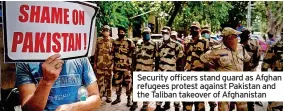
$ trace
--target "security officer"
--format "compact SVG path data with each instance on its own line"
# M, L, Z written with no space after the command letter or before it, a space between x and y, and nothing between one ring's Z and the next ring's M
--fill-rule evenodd
M178 35L179 34L175 31L171 31L171 40L172 40L181 44L184 49L183 42L184 41L177 37ZM182 69L180 70L176 70L179 71L184 71L182 70L184 65L183 64L185 64L185 61L179 61L177 62L182 64L183 65L177 65L177 69ZM175 109L177 111L179 110L180 106L180 102L179 101L175 101L174 103ZM180 60L182 60L181 58Z
M242 34L240 34L241 41L240 42L244 47L244 48L248 53L251 57L251 61L247 63L244 64L244 71L256 71L256 67L258 66L260 59L260 54L261 56L260 52L261 46L259 45L259 41L256 39L250 38L250 33L251 33L249 29L245 28L243 29L242 30Z
M154 70L159 71L173 71L180 70L182 69L177 69L178 66L176 66L180 64L179 63L178 61L182 61L181 60L184 54L183 52L183 48L181 44L170 39L170 35L171 29L168 27L164 27L162 30L162 34L163 40L161 44L159 44L157 53L156 54L157 57L155 65L158 65L156 69ZM155 110L158 111L162 110L161 107L162 102L157 102L156 104L157 106ZM166 110L170 108L170 102L165 102L164 108L162 109Z
M211 48L215 45L219 45L221 41L216 37L211 37L211 33L210 28L208 25L206 25L202 27L201 36L209 41L209 49L213 49Z
M243 27L242 32L240 35L241 40L240 42L244 47L244 48L248 53L251 57L251 61L246 63L244 63L244 71L256 71L256 68L259 64L261 52L260 54L261 45L260 47L259 42L257 39L250 38L250 33L251 33L249 29L245 28L244 29ZM254 102L249 102L247 103L248 105L248 111L254 111ZM256 104L261 105L261 103L260 102L256 102Z
M191 25L190 30L191 38L188 38L185 42L185 48L186 64L184 68L185 71L207 71L207 70L202 62L200 62L200 56L206 52L209 48L209 42L206 38L200 37L200 34L201 30L199 22L193 22ZM195 111L205 111L205 109L204 102L183 102L183 109L189 111L193 110L192 109L193 103L195 107Z
M252 59L251 58L247 52L248 51L244 50L241 44L238 44L238 40L237 36L242 33L228 27L225 27L222 32L223 39L223 43L214 47L215 48L210 50L205 53L206 54L201 55L200 59L204 64L211 65L218 71L243 71L243 66L244 62L248 62ZM230 105L229 107L229 102L218 102L218 111L229 111ZM245 102L236 102L237 108L238 111L247 111L247 103Z
M263 60L262 67L261 71L268 71L268 69L271 69L273 71L283 71L283 33L281 33L281 39L273 45L268 49ZM281 110L279 111L283 110L283 102L267 102L269 103L267 108L269 108L266 110L270 111Z
M157 50L157 46L155 41L151 40L151 29L147 27L145 27L143 33L142 32L143 40L138 40L136 48L134 55L134 59L133 63L135 67L135 71L145 71L150 72L154 71L154 64L156 56ZM149 102L143 102L143 107L142 105L141 111L147 111L148 106ZM133 102L133 104L130 109L132 111L133 111L138 107L137 102Z
M171 31L171 39L174 41L176 41L183 45L184 43L184 41L180 38L178 37L178 33L175 31Z
M106 102L108 103L112 102L111 98L112 86L112 80L113 62L113 52L112 47L113 49L113 44L114 40L109 36L110 32L110 28L108 25L104 25L106 26L103 26L102 33L103 37L99 37L97 40L96 49L94 57L95 62L94 65L94 70L95 70L98 81L98 83L101 99L105 92L106 94L107 92L107 97Z
M117 99L111 103L113 104L113 105L118 103L121 102L120 95L121 97L122 85L122 81L124 80L127 86L126 89L126 95L128 96L127 101L127 105L129 108L132 104L131 103L131 91L132 80L131 71L132 59L133 53L135 49L135 46L132 40L128 39L125 35L126 29L123 27L119 27L118 30L118 39L114 41L113 45L114 49L114 77L116 88Z

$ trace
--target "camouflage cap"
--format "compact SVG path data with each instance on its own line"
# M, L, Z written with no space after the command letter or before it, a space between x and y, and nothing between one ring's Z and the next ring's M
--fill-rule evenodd
M166 30L165 29L169 31L171 31L171 28L168 26L164 26L162 30Z
M110 30L110 27L108 25L104 25L102 29L106 29Z
M206 25L201 28L202 30L202 32L209 32L210 34L210 29L209 31L210 27L209 25Z
M238 35L242 33L234 29L229 27L225 27L222 32L222 36L225 37L231 35Z
M191 25L191 27L196 27L200 29L200 23L195 21L195 23L194 21Z
M168 33L170 32L166 29L162 29L164 30L161 30L161 32Z
M151 29L149 27L145 27L143 31L143 32L147 32L151 33Z
M171 31L171 35L176 35L177 37L178 33L175 31Z

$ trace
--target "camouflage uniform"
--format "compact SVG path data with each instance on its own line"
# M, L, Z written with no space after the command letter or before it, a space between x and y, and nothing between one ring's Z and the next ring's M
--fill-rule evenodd
M261 71L268 71L269 67L272 71L283 71L283 37L280 41L276 42L273 46L269 47L263 60L262 67ZM277 109L282 110L283 108L282 109L283 105L283 102L269 102L269 104L267 108L268 108L267 110L269 111L273 111Z
M132 79L131 72L132 56L134 49L135 45L134 45L133 41L130 40L126 38L121 39L123 40L115 40L113 44L114 50L114 77L116 88L116 93L117 95L121 95L122 89L122 84L123 80L125 81L127 85L126 90L126 95L129 96L131 95L131 85Z
M181 44L170 39L169 43L164 43L164 42L160 44L158 48L158 53L157 51L156 55L159 59L158 64L158 71L176 71L178 66L177 65L177 60L182 58L184 54L183 52L183 48ZM157 102L157 105L161 105L163 103L161 102Z
M209 69L207 68L205 68L203 63L201 61L200 63L200 58L201 54L204 54L209 48L209 41L207 39L200 37L197 39L198 40L194 42L192 38L187 39L187 41L185 41L185 50L186 60L186 64L184 68L185 71L205 71ZM203 110L205 110L204 102L194 102L195 106L198 107L198 111ZM183 104L186 110L192 110L192 108L193 102L184 102Z
M98 85L100 93L101 98L102 97L105 91L107 93L107 97L110 98L111 98L112 84L112 79L113 63L112 44L114 40L113 39L109 37L109 38L105 40L103 37L101 37L97 39L96 53L94 57L95 57L96 70L96 74L98 81Z
M238 45L236 51L234 51L224 45L224 43L221 44L213 47L215 48L206 52L205 54L201 55L200 59L204 64L208 64L209 63L215 66L217 71L243 71L243 66L244 62L248 62L252 59L251 58L247 52L248 51L244 50L241 44ZM241 33L231 28L224 28L224 29L222 33L223 37L226 37L230 35L237 35ZM230 105L229 107L229 102L218 102L218 111L229 111ZM237 108L238 111L247 111L247 103L245 102L236 102Z
M264 58L263 59L262 67L262 71L266 71L270 68L273 71L283 71L283 40L278 41L275 45L274 45L270 47L269 48L266 53Z
M250 61L246 63L244 63L244 71L256 71L256 67L258 66L260 59L260 55L261 55L260 51L261 47L259 44L259 41L256 39L249 38L249 34L251 33L249 29L245 28L243 29L242 30L242 34L240 36L241 39L240 43L244 45L244 49L247 51L251 58L251 61ZM247 102L248 107L247 105L249 111L254 111L254 104L258 104L261 102Z
M195 43L192 38L188 39L189 40L185 42L185 50L186 60L186 64L184 68L184 70L189 71L204 71L204 65L201 63L199 57L200 59L201 54L203 54L208 50L209 46L209 41L204 38L202 38L200 37Z
M156 53L160 60L158 64L159 64L158 71L176 71L176 67L177 67L176 63L177 59L178 59L182 58L184 54L183 53L183 48L181 44L172 40L171 39L169 43L162 43L158 48L158 53Z

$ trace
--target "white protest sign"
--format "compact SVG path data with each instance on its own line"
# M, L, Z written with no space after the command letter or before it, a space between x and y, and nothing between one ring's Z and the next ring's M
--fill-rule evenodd
M4 31L5 53L5 62L18 62L39 61L43 61L53 54L57 53L61 54L61 59L69 59L83 57L87 57L92 51L92 46L94 38L95 30L95 23L96 15L98 11L96 4L85 2L59 2L55 1L41 2L43 1L38 2L32 1L33 2L21 1L10 1L8 2L3 2L3 9Z

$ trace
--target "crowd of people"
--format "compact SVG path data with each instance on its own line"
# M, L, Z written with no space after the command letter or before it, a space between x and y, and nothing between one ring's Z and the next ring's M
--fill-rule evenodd
M151 39L151 29L147 27L143 28L142 38L135 42L126 36L126 30L123 26L118 28L118 39L113 39L110 35L110 27L106 25L102 27L102 37L97 38L94 60L94 65L92 66L87 58L83 58L68 60L64 60L59 59L60 55L57 54L50 57L43 63L17 63L16 72L17 79L16 84L20 91L21 101L23 109L28 109L29 111L48 110L66 111L73 110L90 110L100 107L102 98L107 97L106 102L115 105L121 103L122 87L122 82L126 83L127 106L133 111L138 108L138 103L132 100L132 75L134 71L186 71L190 72L197 71L256 71L256 68L259 64L261 52L258 40L250 38L251 31L248 29L244 29L240 32L232 28L226 27L222 30L222 40L211 38L210 26L204 26L202 28L198 22L193 22L190 26L190 36L183 39L177 37L178 33L166 25L161 31L163 40L160 42L156 42ZM283 45L282 39L278 41L267 50L261 66L262 71L268 71L268 69L275 71L283 71ZM236 107L237 111L254 111L254 104L261 105L261 102L214 102L209 102L210 107L210 111L214 111L215 107L218 106L218 111L231 111ZM191 111L194 105L196 111L205 111L205 103L201 101L199 102L194 102L190 101L184 102L173 102L176 109L182 108L182 110ZM78 101L77 95L78 89L83 85L87 88L88 98L84 101ZM157 101L155 111L163 111L171 108L170 102L165 102L163 106L161 101ZM269 102L268 111L271 111L279 106L282 106L283 102ZM150 102L144 101L140 111L146 111ZM116 99L112 101L112 81L116 90ZM241 40L238 40L238 35Z
M135 110L138 106L137 102L131 102L132 84L132 73L135 71L198 71L256 71L256 68L259 64L261 53L259 43L257 39L250 38L251 31L245 28L240 32L226 26L221 33L222 38L221 40L211 37L210 26L204 26L202 28L198 22L193 22L190 27L190 36L183 39L179 38L177 32L166 26L161 30L163 40L160 42L156 42L151 39L151 30L149 27L145 27L142 33L142 38L136 41L133 41L125 36L126 29L122 27L118 27L118 39L115 40L110 37L110 27L106 25L103 28L102 33L103 37L98 38L94 64L94 69L97 75L101 99L106 93L107 97L106 102L110 103L113 105L117 104L121 102L122 81L126 82L127 105L131 110ZM269 48L264 57L262 66L262 70L266 72L269 67L273 71L283 71L282 66L282 39ZM253 111L254 104L261 105L261 102L213 102L209 102L211 111L217 106L219 111L228 111L234 109L236 104L238 111ZM204 111L205 109L204 102L182 102L182 106L179 101L173 103L177 110L181 106L183 110L190 111L192 110L192 106L194 105L196 111ZM163 107L161 106L163 102L156 102L156 111L166 110L170 108L170 102L165 102ZM111 99L111 95L112 71L116 90L117 99L113 101ZM141 110L146 111L149 103L144 101ZM268 110L271 111L275 104L273 102L269 104Z

